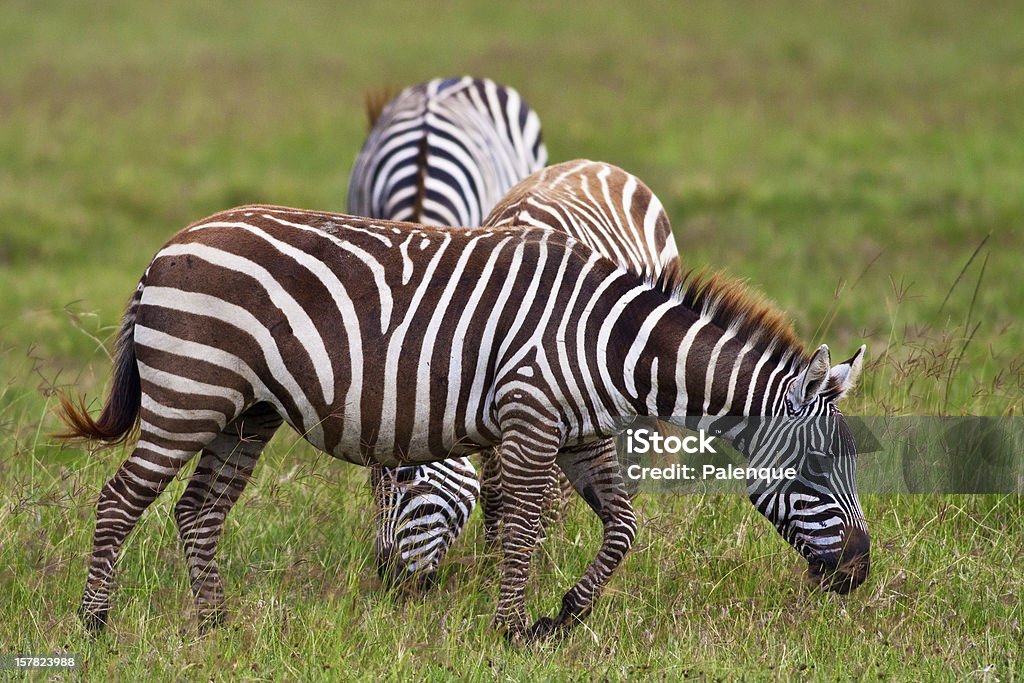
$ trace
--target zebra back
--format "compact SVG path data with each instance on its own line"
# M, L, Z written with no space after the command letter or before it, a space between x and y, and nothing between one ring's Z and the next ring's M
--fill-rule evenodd
M349 183L348 210L352 214L442 226L480 226L484 215L515 183L547 164L547 151L542 141L539 118L515 90L489 80L464 77L437 79L407 88L383 108L356 160Z
M550 166L528 177L511 189L502 201L497 204L483 223L487 226L500 227L512 225L551 227L571 235L618 264L652 280L664 280L667 284L677 286L682 283L682 270L670 222L659 199L642 181L622 169L606 163L579 159Z

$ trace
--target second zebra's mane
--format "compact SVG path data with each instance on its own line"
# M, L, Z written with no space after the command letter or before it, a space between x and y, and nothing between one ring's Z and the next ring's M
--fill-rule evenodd
M363 100L369 131L373 128L385 107L396 95L397 91L395 87L388 85L364 92Z
M797 336L789 319L771 301L748 287L744 281L705 268L700 270L692 269L685 271L680 283L674 283L665 278L660 278L653 284L720 328L734 330L736 337L750 343L754 349L763 352L770 352L770 358L781 362L785 360L809 361L809 356L803 343Z

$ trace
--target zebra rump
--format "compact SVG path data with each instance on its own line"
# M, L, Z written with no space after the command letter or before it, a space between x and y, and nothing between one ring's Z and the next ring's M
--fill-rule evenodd
M439 226L480 226L486 214L514 184L547 164L547 150L542 141L540 119L515 90L486 79L464 77L433 80L407 88L387 104L372 122L372 128L356 160L349 182L347 209L349 214Z

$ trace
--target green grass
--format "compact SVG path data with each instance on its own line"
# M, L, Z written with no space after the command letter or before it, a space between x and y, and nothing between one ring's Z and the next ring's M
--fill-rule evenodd
M744 499L730 496L651 496L638 500L642 528L633 552L584 626L561 642L523 651L507 648L488 626L497 592L496 558L485 555L478 520L453 550L438 590L421 597L382 593L372 568L365 472L315 453L290 433L276 437L229 523L219 552L232 614L228 627L201 639L196 633L186 575L170 512L182 481L147 514L125 548L110 633L94 642L85 638L74 615L84 580L97 492L125 454L62 448L51 440L53 389L76 386L98 399L109 376L106 346L147 260L177 228L216 210L252 200L342 211L350 166L363 137L362 91L469 71L516 86L539 112L553 160L586 157L614 162L644 178L666 204L685 263L726 268L779 302L808 343L828 342L839 360L867 342L870 359L849 414L1020 414L1024 409L1024 299L1019 264L1024 245L1024 12L1013 3L717 4L599 2L580 7L528 4L252 3L245 5L10 2L0 5L4 36L0 80L0 590L0 651L69 651L85 654L85 678L302 679L360 676L559 678L872 678L1016 680L1024 674L1024 510L1020 496L865 496L874 545L872 577L851 597L820 594L801 580L799 559ZM597 525L579 504L538 554L530 601L533 614L550 613L597 547Z

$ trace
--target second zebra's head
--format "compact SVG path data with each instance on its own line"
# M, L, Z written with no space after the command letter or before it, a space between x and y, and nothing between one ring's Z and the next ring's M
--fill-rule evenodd
M751 467L789 473L771 480L748 479L748 493L755 507L770 520L779 532L808 562L810 576L823 588L843 593L856 589L867 577L870 565L870 543L866 522L856 490L856 469L857 447L851 431L837 404L854 385L862 367L865 347L861 347L852 358L832 368L828 347L823 344L782 388L780 408L775 415L757 420L742 449L749 455Z
M466 457L439 462L390 468L384 467L371 467L370 482L377 505L375 556L378 574L383 582L390 587L412 587L425 590L434 584L439 563L452 543L461 532L479 497L480 488L475 469Z

